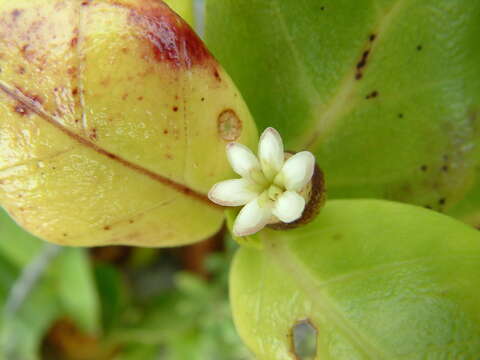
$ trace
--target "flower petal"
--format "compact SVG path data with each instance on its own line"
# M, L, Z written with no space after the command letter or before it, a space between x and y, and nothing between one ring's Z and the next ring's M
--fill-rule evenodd
M284 163L284 149L282 140L280 134L273 128L270 127L265 130L261 136L259 144L259 156L263 172L268 179L273 179L275 175L279 172L282 167Z
M302 151L289 158L285 163L282 169L275 180L276 182L280 182L287 190L296 191L300 191L312 178L315 166L315 158L312 153L306 151Z
M259 203L259 198L256 198L243 207L236 219L234 223L233 230L234 235L239 236L245 236L253 234L261 230L269 221L272 215L272 203L263 203L261 207Z
M209 199L215 203L224 206L238 206L245 205L259 195L255 192L250 181L243 179L233 179L220 182L214 185L211 189L208 194Z
M305 199L297 193L293 191L286 191L276 200L275 205L272 212L278 219L285 223L290 223L297 220L301 217L305 207Z
M251 150L247 147L241 144L237 143L229 143L227 146L227 157L234 171L238 174L243 177L249 177L250 172L253 170L260 170L260 165L258 160Z

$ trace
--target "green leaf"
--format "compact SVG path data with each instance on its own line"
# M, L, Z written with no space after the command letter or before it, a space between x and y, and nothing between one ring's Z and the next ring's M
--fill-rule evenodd
M480 169L477 169L476 177L475 182L471 189L466 195L463 200L458 203L451 209L449 209L448 214L455 217L476 228L476 229L480 229L480 186L479 182L480 178Z
M101 307L102 323L104 330L108 333L118 322L126 302L126 292L120 272L114 266L103 264L95 266L94 271Z
M29 233L21 229L8 215L4 210L0 208L0 253L7 258L14 264L19 267L25 266L40 250L43 244L35 237Z
M236 326L247 345L262 360L293 359L292 330L299 321L308 320L317 330L317 359L473 359L480 353L480 289L477 282L480 277L480 235L470 227L443 215L414 206L377 200L337 200L329 202L319 216L309 225L289 231L277 232L269 230L262 232L264 251L243 247L236 256L231 275L231 298Z
M58 287L58 295L66 315L73 319L85 332L92 333L98 332L100 326L99 321L99 301L89 260L82 249L65 249L63 254L57 259L53 274Z
M229 72L245 97L260 129L270 126L277 128L285 139L287 148L294 150L308 149L314 152L320 165L325 172L330 198L361 197L387 198L443 210L456 203L471 186L478 155L480 91L480 48L478 44L480 3L467 0L427 0L423 1L401 0L333 0L207 0L206 38L209 46Z

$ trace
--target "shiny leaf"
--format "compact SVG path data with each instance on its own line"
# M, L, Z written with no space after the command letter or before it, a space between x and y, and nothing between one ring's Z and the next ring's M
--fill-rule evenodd
M206 40L208 44L237 83L261 129L271 125L277 128L286 140L286 148L297 151L307 149L313 151L326 176L330 198L365 197L385 198L417 204L442 211L459 201L472 185L475 164L478 158L480 94L480 49L478 43L480 3L468 0L433 0L419 1L397 0L335 0L207 0Z
M37 236L55 243L79 246L105 245L110 243L151 246L171 246L198 241L217 231L223 220L223 211L209 201L206 194L214 183L233 176L224 152L226 142L234 140L250 145L256 142L256 130L247 108L229 77L190 28L162 2L154 0L95 0L58 2L53 0L0 0L0 150L0 202L16 221Z
M301 228L284 232L262 231L263 250L243 247L235 258L231 275L231 298L236 326L247 345L262 360L276 360L293 359L292 331L298 323L309 322L317 331L317 359L472 359L480 354L480 290L478 286L480 275L480 236L478 232L457 221L440 214L414 206L377 200L335 200L328 203L315 221Z

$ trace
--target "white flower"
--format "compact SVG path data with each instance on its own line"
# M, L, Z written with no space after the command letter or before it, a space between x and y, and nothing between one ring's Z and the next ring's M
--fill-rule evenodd
M305 199L299 194L310 181L314 172L315 162L314 156L308 151L299 152L286 160L282 140L278 132L272 128L267 128L263 133L260 139L258 152L259 161L250 149L240 143L229 143L226 150L228 159L234 171L243 178L223 181L214 185L208 195L210 200L222 206L243 206L234 223L233 231L236 236L246 236L258 232L267 224L279 222L290 223L295 221L301 217L305 207Z

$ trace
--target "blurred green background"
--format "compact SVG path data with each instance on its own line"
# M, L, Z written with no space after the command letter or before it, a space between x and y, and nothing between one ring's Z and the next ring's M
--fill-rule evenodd
M164 250L121 247L108 247L89 250L59 247L46 244L22 230L2 211L0 215L0 303L3 310L0 318L1 340L1 359L31 360L36 359L117 359L121 360L134 359L221 359L238 360L251 358L237 335L232 322L228 301L227 287L228 267L235 245L223 232L201 244L181 248Z

